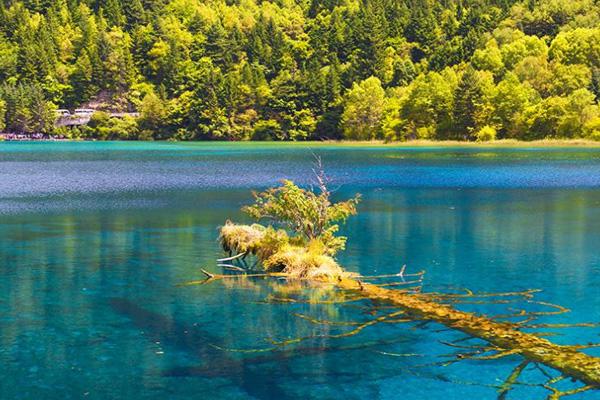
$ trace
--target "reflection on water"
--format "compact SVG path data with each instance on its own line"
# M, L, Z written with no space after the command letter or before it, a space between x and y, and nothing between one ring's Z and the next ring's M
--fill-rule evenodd
M496 398L497 379L505 379L518 358L483 362L471 360L444 367L423 366L452 351L439 342L461 337L436 325L385 324L365 329L362 335L339 340L315 339L281 351L252 353L221 350L269 348L268 338L276 340L335 331L336 327L318 326L293 314L335 321L355 321L373 318L371 304L265 303L265 299L290 295L280 285L263 281L181 287L177 284L200 278L199 266L215 269L214 260L221 255L216 238L217 226L228 218L240 221L239 207L249 200L248 187L261 187L282 176L304 175L312 153L305 148L287 147L283 158L270 146L242 148L165 147L159 144L141 150L103 147L96 151L80 146L77 151L12 150L0 153L0 336L0 394L2 399L129 398L149 399L202 397L207 398L383 398L430 399ZM347 268L367 274L396 272L403 263L412 271L426 269L425 290L456 290L456 285L484 292L544 288L538 297L573 309L569 314L545 317L543 322L600 321L599 271L600 267L600 193L597 182L600 162L594 152L494 152L484 157L459 151L439 152L384 150L343 150L332 148L320 151L342 185L335 194L342 197L360 190L365 196L358 215L342 229L351 238L341 261ZM559 343L598 342L598 328L570 328L551 339ZM547 395L542 389L521 385L511 394L514 399L537 399ZM231 184L210 183L205 178L221 168L234 178ZM499 305L467 305L463 307L493 314ZM531 369L521 377L526 381L539 381L540 372ZM198 172L197 167L214 159L218 169ZM86 182L69 192L62 190L75 182ZM600 396L588 393L574 398L594 399ZM555 180L569 189L544 184ZM508 166L502 172L490 168L500 164ZM147 183L159 176L156 187ZM133 181L133 190L121 189ZM40 169L37 159L48 162ZM33 174L30 182L23 171ZM184 178L192 170L194 178Z

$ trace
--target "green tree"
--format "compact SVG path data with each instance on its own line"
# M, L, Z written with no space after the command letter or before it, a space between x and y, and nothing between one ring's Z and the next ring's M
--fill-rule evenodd
M451 132L452 118L454 103L454 93L458 84L458 80L454 71L447 69L441 73L431 72L418 76L410 86L408 96L401 109L401 117L406 120L407 138L412 139L433 138L446 139Z
M349 139L366 140L381 138L381 128L382 120L385 104L385 93L381 85L381 81L375 77L371 77L359 83L355 83L345 96L344 103L344 110L341 119L341 125L344 133L344 137Z
M104 11L104 15L107 17L109 25L112 27L114 26L119 27L123 26L125 23L125 18L120 0L101 0L101 6Z
M567 96L580 89L585 89L590 87L592 83L592 72L586 65L580 64L572 64L566 65L556 62L551 65L552 75L550 86L550 95Z
M579 28L573 30L559 33L554 39L551 44L549 52L549 56L551 60L555 60L564 64L584 64L591 68L596 67L600 67L600 29L596 28Z
M328 254L334 254L345 247L346 237L335 236L339 229L339 223L356 214L356 207L360 200L359 194L349 200L335 203L330 199L331 193L327 187L327 177L321 173L317 177L318 191L306 190L299 187L289 180L284 180L280 187L272 188L260 193L254 193L255 201L253 205L248 206L243 209L246 213L257 220L266 219L299 235L307 241L320 240L328 250Z
M553 91L552 86L553 72L550 64L545 56L528 56L519 62L514 68L513 72L521 82L526 82L532 87L543 97L547 97L551 95Z
M252 136L252 140L267 141L278 139L283 135L282 129L279 123L275 120L267 120L265 121L259 121L255 124Z
M524 36L510 43L503 45L500 49L505 67L510 70L511 69L525 58L532 56L546 56L548 53L548 47L543 39L533 36Z
M28 105L31 115L29 131L32 133L51 133L54 129L54 125L56 118L56 106L45 98L42 88L39 86L33 86L28 89Z
M585 88L595 95L593 106L600 97L600 4L591 0L490 0L437 2L432 0L329 0L325 1L191 0L11 0L0 4L0 76L6 108L6 129L24 132L47 129L46 107L77 108L92 102L107 110L142 112L139 136L160 138L241 140L263 137L278 140L345 138L404 140L414 138L473 138L486 126L497 130L498 137L533 138L532 123L554 137L570 136L567 126L581 132L581 124L571 111L562 113ZM131 138L114 130L131 129L129 120L108 121L101 136ZM42 91L36 113L31 107L35 96L24 92L32 86ZM162 118L152 118L141 108L156 106L159 99Z
M36 84L20 84L16 85L6 84L0 87L0 98L4 105L5 113L5 127L8 131L22 133L51 133L54 129L54 124L56 117L56 106L45 98L42 87Z
M15 77L17 71L18 63L18 47L3 37L3 35L0 35L0 81L5 81L11 77Z
M166 126L167 109L163 101L155 94L152 92L146 95L143 99L140 109L141 114L138 122L139 128L143 131L148 131L149 133L153 133L160 137L163 133L160 131Z
M478 69L490 71L499 76L504 71L504 64L501 52L496 41L492 39L493 40L488 41L485 48L476 50L473 55L471 60L472 66Z
M475 130L477 127L477 114L483 102L484 95L477 72L470 66L463 74L454 95L454 99L453 122L455 134L457 137L465 139L473 139Z
M521 83L516 75L508 73L502 81L498 85L496 94L494 98L494 103L496 108L495 117L500 130L501 137L509 137L518 138L522 135L526 135L528 128L526 124L525 112L529 106L536 105L539 100L539 94L527 83Z

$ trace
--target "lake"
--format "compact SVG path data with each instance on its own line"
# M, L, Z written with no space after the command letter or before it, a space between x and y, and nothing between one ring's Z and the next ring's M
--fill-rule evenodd
M314 338L278 351L261 351L273 347L268 341L346 331L352 327L339 324L371 319L378 312L367 302L329 303L272 301L292 293L298 300L328 297L324 288L291 287L274 280L221 281L203 285L181 286L186 282L204 278L199 268L220 272L215 260L223 255L217 242L218 228L225 220L248 221L238 209L252 200L250 192L288 178L302 184L310 184L315 155L322 159L338 200L362 192L359 214L341 228L350 239L339 259L344 268L367 275L395 273L405 264L408 272L426 271L422 290L463 293L465 287L477 293L542 289L536 299L570 308L571 313L543 316L542 323L600 322L600 149L568 148L422 148L291 144L197 143L39 143L0 143L0 399L178 399L201 398L236 399L497 399L497 388L520 360L517 355L493 360L465 360L444 366L437 364L446 355L462 351L442 344L465 336L435 324L381 324L364 329L361 334L342 339ZM531 365L507 398L524 400L544 398L548 392L535 384L546 381L542 372ZM559 344L577 344L600 341L598 327L575 327L557 330L549 339ZM494 315L517 304L461 304L460 308ZM568 397L575 399L600 399L598 391ZM320 326L301 316L330 321ZM584 351L600 357L599 348Z

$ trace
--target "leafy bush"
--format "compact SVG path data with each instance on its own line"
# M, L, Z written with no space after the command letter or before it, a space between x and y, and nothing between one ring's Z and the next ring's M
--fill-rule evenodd
M258 121L254 128L252 136L252 140L265 141L275 140L281 136L281 125L276 121L274 120Z
M103 140L124 140L139 139L139 131L137 121L135 118L128 116L121 118L111 118L109 114L105 112L95 112L91 117L88 125L83 127L82 130L85 136Z
M600 141L600 117L596 117L588 122L584 127L584 132L585 138L592 140L599 141Z
M487 125L482 128L476 133L476 139L478 142L493 141L496 139L496 129L491 126Z
M352 215L356 215L356 206L360 200L360 195L356 196L350 200L334 203L330 199L331 194L325 184L322 175L319 179L319 193L309 190L300 188L291 181L287 180L282 181L282 185L276 188L272 188L260 193L254 193L255 203L242 209L249 215L258 220L265 219L271 221L276 225L281 226L298 235L304 239L306 243L315 240L321 241L325 247L327 254L333 255L345 247L346 238L341 236L335 236L339 228L338 222L342 222Z

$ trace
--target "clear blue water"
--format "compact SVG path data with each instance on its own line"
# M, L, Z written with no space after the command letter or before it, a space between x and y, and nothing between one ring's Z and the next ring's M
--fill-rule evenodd
M519 362L519 356L490 361L466 360L443 367L428 364L445 359L442 355L461 351L439 343L463 337L434 324L380 324L348 339L312 339L282 351L248 353L222 350L269 348L267 340L343 331L348 327L317 326L293 313L337 321L366 321L374 315L368 302L342 304L268 303L265 299L284 296L285 287L273 281L252 281L239 285L217 282L208 285L178 286L184 282L201 278L200 267L218 271L214 260L222 255L216 241L217 227L228 218L245 221L238 209L250 200L249 192L288 178L307 183L314 154L320 155L341 199L358 191L364 195L358 215L342 228L349 238L348 250L339 257L345 268L367 274L394 273L405 263L410 271L426 270L424 291L508 291L541 288L537 298L570 307L571 313L543 317L542 323L600 322L600 149L429 149L252 144L86 143L0 143L0 399L187 399L191 398L322 399L496 399L498 386ZM599 342L600 327L559 329L550 339L563 344ZM517 385L507 399L543 399L547 392L533 385ZM463 304L460 308L493 314L506 307L521 307L519 303L506 305ZM524 384L545 382L541 372L531 366L520 379ZM293 296L323 296L321 289L300 289ZM588 392L573 399L600 399L599 392ZM599 357L600 350L585 350Z

